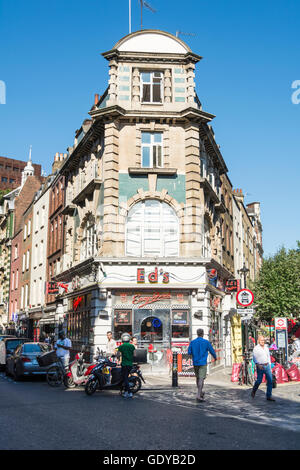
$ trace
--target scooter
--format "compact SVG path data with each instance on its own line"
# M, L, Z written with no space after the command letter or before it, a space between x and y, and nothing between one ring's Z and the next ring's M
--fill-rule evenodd
M124 390L123 380L121 372L121 368L116 362L112 362L109 358L105 357L102 352L98 357L97 364L93 369L85 385L85 393L88 395L93 395L98 390L104 391L105 390L119 390L121 395ZM142 380L145 384L145 381L138 365L134 363L129 375L129 387L131 393L137 393L140 389L142 385ZM111 368L110 373L108 373L108 367ZM110 356L113 358L116 356Z
M86 363L83 358L84 354L84 346L81 351L82 352L77 353L74 360L69 365L69 371L65 374L64 379L64 384L66 388L74 388L77 386L81 386L85 385L92 371L97 364L95 363Z

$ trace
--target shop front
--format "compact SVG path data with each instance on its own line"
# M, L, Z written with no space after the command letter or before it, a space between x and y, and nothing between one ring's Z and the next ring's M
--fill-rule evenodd
M157 291L153 290L132 290L128 291L117 291L113 292L114 299L113 306L113 333L116 341L120 341L122 333L127 332L138 339L138 347L147 349L148 362L155 368L165 368L170 364L172 347L173 349L179 343L184 343L188 344L191 338L190 291L168 290L161 290Z

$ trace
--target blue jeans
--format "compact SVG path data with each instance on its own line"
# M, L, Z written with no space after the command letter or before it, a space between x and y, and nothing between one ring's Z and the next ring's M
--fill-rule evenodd
M261 370L257 365L257 379L253 387L253 391L256 392L263 379L263 375L265 374L267 382L267 389L266 394L267 398L271 397L272 393L272 374L270 365L265 366L261 366L262 368Z

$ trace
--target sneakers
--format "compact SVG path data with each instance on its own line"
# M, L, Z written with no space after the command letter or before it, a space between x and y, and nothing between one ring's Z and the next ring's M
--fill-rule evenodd
M128 392L128 398L132 398L133 396L134 395L130 392L129 394Z
M276 400L275 399L271 397L270 397L265 398L269 401L271 401L275 402Z
M125 391L123 395L123 398L132 398L133 396L134 395L130 392Z

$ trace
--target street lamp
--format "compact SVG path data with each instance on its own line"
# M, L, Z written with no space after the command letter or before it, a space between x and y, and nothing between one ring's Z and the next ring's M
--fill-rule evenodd
M248 324L248 320L246 320L245 323L245 334L246 338L245 345L245 351L244 351L246 367L245 374L245 379L246 385L248 382L248 364L250 359L249 348L249 341ZM244 290L246 287L246 279L247 275L250 271L246 266L244 261L243 267L239 270L238 269L238 273L242 275L244 279Z
M246 288L246 279L247 275L250 271L246 266L244 261L243 267L239 270L237 272L243 276L244 280L244 288Z

